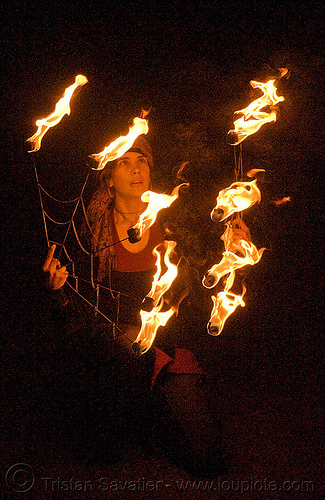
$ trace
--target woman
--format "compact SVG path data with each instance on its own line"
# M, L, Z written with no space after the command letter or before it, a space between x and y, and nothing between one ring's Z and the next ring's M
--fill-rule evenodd
M96 264L95 279L102 285L120 293L119 300L112 300L112 294L101 305L105 314L118 324L118 331L125 333L125 329L129 328L132 332L132 342L136 334L134 326L140 326L140 317L139 313L141 302L150 289L153 275L155 271L155 258L152 252L153 248L163 242L163 235L158 223L154 224L149 230L144 233L140 241L135 243L129 243L127 230L133 226L147 206L141 199L141 195L150 188L151 182L150 169L152 165L151 147L141 135L135 142L132 148L119 159L108 164L101 174L100 183L92 198L87 210L87 227L92 251L95 256ZM67 270L54 258L55 246L51 246L43 266L43 270L48 273L48 285L51 290L61 290L68 276ZM61 305L67 304L67 298L62 293L56 295L61 297ZM121 326L119 317L123 323L124 331ZM117 318L117 308L119 313Z
M108 354L110 371L109 379L114 380L120 406L118 411L125 416L125 422L129 422L129 416L139 415L139 410L149 406L150 410L141 414L145 426L149 426L150 415L155 422L157 435L164 436L160 443L169 441L171 455L193 471L221 473L223 469L219 430L216 420L209 412L208 401L202 382L203 372L194 355L178 337L180 331L177 322L159 336L157 345L137 359L130 348L140 329L140 313L141 303L149 291L155 270L155 258L152 253L152 249L163 242L163 234L157 222L145 232L139 242L129 243L127 232L135 223L147 206L141 199L141 195L150 188L151 180L152 154L150 146L141 135L122 157L106 166L101 175L101 182L91 201L87 211L88 226L92 234L92 250L98 258L97 280L104 286L119 293L119 301L112 299L101 305L107 315L113 318L121 335L110 341ZM74 299L61 292L68 275L67 270L54 257L55 246L51 246L43 266L48 278L48 288L61 297L60 309L74 309ZM249 238L248 228L240 222L236 234ZM187 286L191 280L185 279L186 284L177 294L182 297L188 294ZM104 383L100 399L110 404ZM188 331L187 315L185 311L182 329ZM96 323L96 333L105 331L105 326ZM169 428L169 432L163 433L162 425ZM190 327L195 329L197 315ZM157 412L157 403L165 409ZM107 414L107 404L102 414ZM121 432L119 424L115 432ZM140 427L131 427L140 432Z

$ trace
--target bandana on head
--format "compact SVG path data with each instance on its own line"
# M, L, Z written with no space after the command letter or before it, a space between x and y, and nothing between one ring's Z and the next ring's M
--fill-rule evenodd
M153 166L153 162L152 149L150 145L144 137L143 135L139 135L135 140L132 146L128 151L131 152L137 152L145 156L147 159L149 166L151 167Z

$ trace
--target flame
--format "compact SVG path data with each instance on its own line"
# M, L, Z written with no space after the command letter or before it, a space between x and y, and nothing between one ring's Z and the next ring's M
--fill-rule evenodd
M165 311L162 311L165 303L162 295L168 290L178 274L177 266L170 262L170 256L176 244L176 241L164 241L165 247L164 263L167 268L164 274L161 275L161 256L156 247L154 251L157 257L156 265L157 267L157 271L153 279L151 290L147 296L152 302L152 307L151 311L140 310L142 325L140 331L133 345L133 349L139 356L149 350L155 338L157 330L160 326L165 326L170 317L175 313L175 309L172 307Z
M28 152L34 152L39 150L41 146L41 141L48 129L56 125L60 122L62 118L65 114L70 115L70 101L72 96L74 92L78 87L86 84L89 80L83 75L77 75L75 79L75 83L65 89L64 95L56 104L54 112L44 119L40 119L36 121L36 125L38 128L35 134L26 141L33 143L33 149Z
M228 187L220 191L216 201L217 203L211 214L211 218L214 220L222 221L234 213L243 211L261 200L261 194L259 189L257 186L257 181L255 178L253 181L245 182L235 182Z
M251 178L255 177L257 173L261 172L265 172L265 169L261 169L255 168L256 169L252 169L247 172L246 171L246 176L250 178Z
M284 197L281 199L274 200L274 204L278 206L285 204L286 204L286 203L291 201L291 197Z
M243 301L243 297L247 289L244 286L243 290L242 295L237 295L228 291L219 292L216 297L212 296L213 303L213 307L209 323L208 324L208 330L211 335L219 335L223 329L225 323L228 318L236 309L240 304L243 308L245 306L245 302Z
M243 239L235 240L232 226L229 224L221 238L224 241L225 249L222 260L211 268L203 279L203 285L207 288L212 288L216 286L222 277L228 275L225 286L223 291L219 292L216 297L212 295L213 307L208 325L209 334L216 335L220 334L228 317L232 314L239 305L245 306L243 299L246 289L243 285L243 290L241 295L234 294L230 290L234 283L235 277L235 271L247 265L253 265L259 262L264 252L265 248L258 250L254 244Z
M188 186L188 184L184 183L175 187L170 195L164 194L159 194L151 191L147 191L142 194L141 200L149 204L146 209L140 216L139 220L131 229L137 232L138 238L141 239L142 234L155 222L158 212L162 209L167 208L177 199L179 195L179 191L182 186Z
M227 277L223 291L219 292L216 296L212 296L213 303L213 307L208 325L208 332L212 335L216 335L220 334L228 317L232 314L240 304L243 308L245 304L243 297L246 292L245 286L243 284L242 295L236 295L230 291L234 283L236 270L248 265L254 265L259 262L264 252L265 248L258 250L256 246L251 242L237 236L231 223L227 222L225 231L221 237L225 248L220 262L211 267L204 277L202 282L205 287L210 289L215 287L223 277ZM217 204L211 214L211 218L215 220L223 220L236 212L243 211L262 199L256 180L248 182L235 182L225 189L221 190L217 198Z
M144 118L138 117L133 118L133 125L129 129L129 133L125 136L121 136L107 146L105 147L103 151L97 154L90 155L90 157L95 159L98 163L98 167L94 170L101 170L106 166L107 162L115 160L123 155L127 151L131 148L133 143L138 136L143 134L147 134L149 129L148 120Z
M226 287L227 291L230 289L233 284L236 270L248 265L253 265L258 263L265 249L263 248L259 250L257 248L254 244L243 239L234 240L233 229L231 225L227 223L227 227L221 238L224 242L225 248L221 261L210 269L203 279L203 285L207 288L212 288L216 286L221 279L223 277L230 273L230 278L228 278Z
M234 130L230 130L228 133L228 142L232 145L236 145L242 142L246 137L255 133L266 123L275 122L277 118L277 110L272 108L280 102L284 101L284 96L277 96L277 90L274 84L278 79L283 77L289 71L285 68L280 68L280 76L281 77L269 80L265 83L252 80L250 83L254 89L259 88L262 92L262 96L255 100L248 106L241 110L235 111L235 114L242 114L241 117L234 121ZM271 107L270 112L261 110L269 106Z

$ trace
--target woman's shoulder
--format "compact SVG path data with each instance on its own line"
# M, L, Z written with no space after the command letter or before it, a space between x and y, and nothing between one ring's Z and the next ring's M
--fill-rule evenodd
M107 193L107 189L102 187L94 193L91 199L87 208L87 215L90 220L94 220L99 219L104 215L102 214L107 214L108 212L112 213L112 206L109 205L110 199Z

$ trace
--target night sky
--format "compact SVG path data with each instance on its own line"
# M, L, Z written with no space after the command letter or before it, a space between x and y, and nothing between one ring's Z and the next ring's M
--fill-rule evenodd
M242 349L243 342L251 342L251 351L260 342L270 339L269 355L277 370L286 363L290 374L302 369L312 381L318 365L322 284L319 264L323 224L322 195L322 175L324 171L324 2L284 2L279 6L273 2L205 2L175 1L164 4L140 1L123 3L89 1L81 6L76 2L14 2L1 6L2 80L1 147L5 254L4 281L9 288L26 266L38 266L47 250L33 166L35 159L42 184L55 196L72 198L78 193L88 169L89 155L101 151L106 144L127 130L134 116L138 116L142 108L151 107L148 136L153 146L158 180L167 192L173 185L172 171L196 148L215 158L216 170L232 182L233 168L233 149L226 142L226 134L233 124L233 112L246 106L253 96L249 82L253 79L263 81L278 74L277 67L288 67L290 76L279 81L279 94L284 96L277 122L266 126L243 143L244 168L266 168L262 191L268 199L291 195L291 203L278 208L265 202L252 220L251 233L273 249L265 254L250 278L246 309L240 311L239 324L242 332L238 341L237 324L230 320L217 349ZM35 120L51 113L57 101L79 73L86 75L89 81L73 99L71 115L44 136L40 152L30 155L26 141L36 131ZM206 175L207 185L216 174L210 171ZM287 373L283 368L283 380Z

